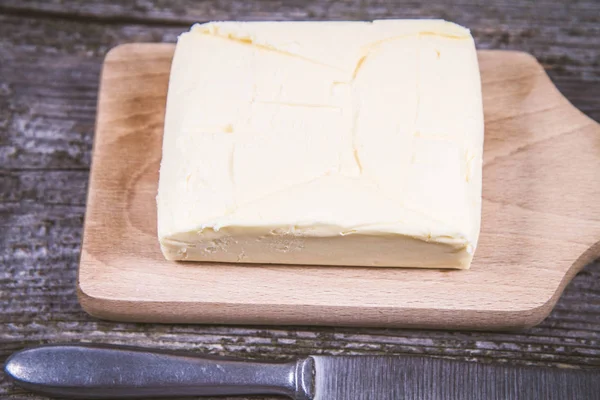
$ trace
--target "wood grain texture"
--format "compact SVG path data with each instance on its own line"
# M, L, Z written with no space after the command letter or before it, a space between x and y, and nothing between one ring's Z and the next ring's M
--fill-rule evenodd
M133 42L170 42L193 21L214 19L317 19L409 17L443 17L470 26L480 48L524 50L536 56L561 91L575 106L596 120L600 120L600 56L596 42L600 32L600 4L595 1L542 1L530 2L498 0L488 2L334 1L178 1L146 0L88 1L66 0L30 1L0 0L0 362L14 350L41 343L75 341L129 344L255 358L286 358L311 354L412 354L437 356L482 363L499 363L600 368L600 263L589 264L571 281L548 318L536 327L511 333L326 327L269 327L170 325L119 323L96 320L83 312L77 301L75 286L95 118L99 73L105 52L118 44ZM14 388L0 373L0 397L10 399L43 399Z
M98 317L126 321L208 323L289 324L488 329L513 329L535 325L547 316L565 285L577 271L600 254L600 125L580 113L556 90L536 60L526 53L501 51L479 51L486 129L484 153L482 229L476 256L469 271L457 271L375 268L258 265L238 265L222 263L175 263L164 260L158 245L156 230L156 197L169 72L174 46L165 44L131 44L117 47L107 55L102 74L95 141L79 276L80 300L85 310Z

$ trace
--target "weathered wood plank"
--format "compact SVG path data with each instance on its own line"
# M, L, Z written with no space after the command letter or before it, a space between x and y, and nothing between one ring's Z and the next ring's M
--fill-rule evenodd
M332 0L297 0L249 2L212 0L199 2L192 0L182 0L175 3L163 0L143 0L91 1L83 3L76 0L3 0L2 5L12 11L35 12L55 15L64 14L111 20L118 18L129 18L146 21L153 20L170 21L174 23L240 18L249 19L265 18L280 19L284 17L302 19L378 18L396 16L405 18L421 16L433 17L437 14L461 13L476 14L483 19L496 18L507 20L516 16L521 19L529 19L533 16L543 19L561 20L564 26L566 14L586 13L589 20L597 20L598 15L593 15L600 7L594 0L575 0L565 3L552 0L544 0L533 2L524 2L516 0L500 0L484 3L472 0L439 1L427 3L411 0L370 0L366 1L354 0L339 2Z
M28 0L3 0L4 12L24 15L51 16L58 19L67 18L110 23L186 26L199 21L236 19L240 20L333 19L418 18L445 18L469 26L482 46L517 48L528 52L530 48L539 51L538 58L576 70L594 63L599 55L589 51L584 54L577 54L577 48L594 50L593 39L600 31L600 4L594 1L571 1L566 4L556 1L525 2L508 0L482 3L471 0L464 0L449 2L426 2L381 0L361 1L357 0L341 2L333 0L241 2L215 0L198 2L191 0L168 2L156 0L146 1L80 2L76 0L54 0L50 1ZM566 54L558 54L564 46L569 52L568 59Z
M89 167L95 117L95 110L100 69L104 54L117 43L140 41L174 41L181 29L146 28L141 26L125 27L107 27L79 22L43 21L0 15L0 37L7 38L0 43L0 143L0 168L17 169L41 168L48 169L85 169Z
M484 5L463 0L451 4L422 2L360 1L337 2L332 0L243 2L239 1L123 1L105 2L0 0L0 222L0 362L12 352L25 346L49 342L80 341L131 344L258 358L285 358L313 353L334 354L425 354L482 362L600 367L600 262L587 267L570 283L550 317L537 327L521 332L510 333L297 327L287 328L124 324L95 320L81 311L74 292L95 116L96 93L102 58L109 48L124 42L172 42L191 22L221 19L364 19L398 17L442 17L470 26L481 48L508 48L530 51L542 62L557 85L574 104L596 120L600 120L600 60L596 41L600 33L600 3L595 1L543 2L498 1ZM0 397L14 399L37 398L11 386L0 374Z

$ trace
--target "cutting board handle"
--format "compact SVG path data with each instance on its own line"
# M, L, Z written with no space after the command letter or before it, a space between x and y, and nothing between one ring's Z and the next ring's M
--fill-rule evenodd
M486 128L485 133L482 243L504 248L502 255L504 265L524 265L521 275L514 277L522 282L531 282L531 286L547 285L547 303L532 312L532 323L539 322L549 313L568 282L587 264L600 257L600 125L577 109L559 91L533 55L521 52L493 52L480 55L480 64L484 73L482 79ZM489 249L478 249L479 253L493 252Z

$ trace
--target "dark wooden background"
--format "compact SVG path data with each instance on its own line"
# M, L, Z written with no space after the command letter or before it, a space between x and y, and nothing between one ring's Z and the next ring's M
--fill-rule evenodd
M471 28L479 48L516 49L531 52L542 63L557 86L579 109L598 121L600 117L600 2L549 0L534 1L500 0L485 2L462 0L446 3L439 0L430 2L377 0L361 1L310 0L306 1L196 1L138 0L134 1L0 0L0 362L22 347L44 343L78 341L129 344L259 358L282 358L312 354L422 354L478 362L600 368L600 263L587 266L568 287L550 317L539 326L525 331L508 333L345 328L193 326L114 323L96 320L85 314L76 301L75 284L93 136L98 79L103 57L111 47L128 42L172 42L193 22L213 20L305 19L446 18ZM0 397L11 399L37 398L11 386L0 372Z

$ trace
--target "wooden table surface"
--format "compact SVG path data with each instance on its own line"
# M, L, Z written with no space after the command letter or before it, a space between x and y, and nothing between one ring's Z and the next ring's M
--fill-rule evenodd
M439 0L433 2L376 0L360 1L311 0L277 1L187 1L139 0L134 1L20 0L0 0L0 361L21 348L37 344L74 341L127 344L257 358L284 358L312 354L406 354L440 356L474 362L600 368L600 262L587 266L567 288L550 317L533 329L511 333L317 327L258 327L135 324L99 321L83 313L76 299L75 286L93 138L99 73L103 57L113 45L130 42L171 42L193 22L213 20L305 19L446 18L471 28L479 48L516 49L531 52L543 64L553 81L572 103L595 120L600 120L600 1L576 1L544 0L533 2L498 0L481 4L473 0L460 0L447 4ZM9 399L38 398L13 387L0 372L0 397Z

